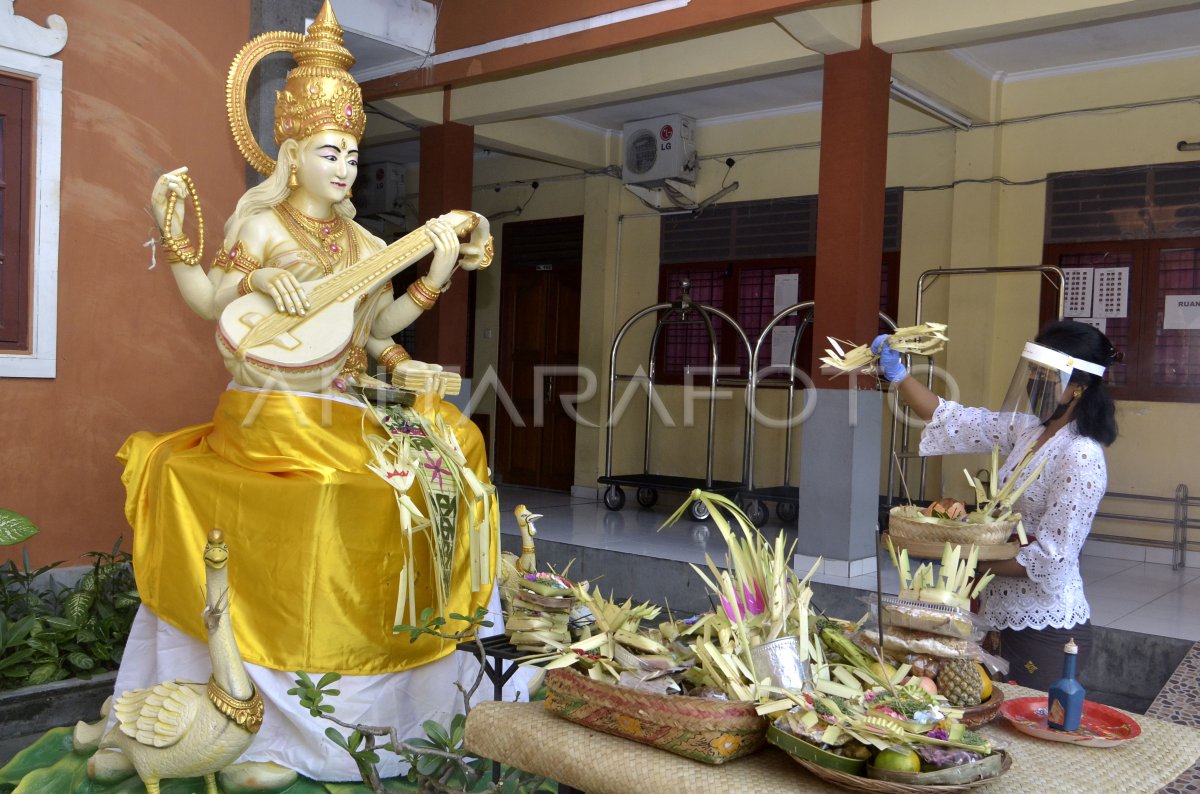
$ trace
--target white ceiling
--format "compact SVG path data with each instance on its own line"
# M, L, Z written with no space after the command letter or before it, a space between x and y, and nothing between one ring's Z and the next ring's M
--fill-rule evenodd
M1114 68L1138 61L1178 58L1200 54L1200 3L1193 7L1086 25L980 42L947 50L955 57L987 77L1005 82L1041 78L1072 71ZM680 112L696 119L699 125L717 124L751 116L778 115L817 110L821 101L822 71L818 69L660 96L651 96L571 112L555 117L600 130L619 131L627 121ZM389 145L386 152L370 152L370 158L413 163L419 157L415 141Z

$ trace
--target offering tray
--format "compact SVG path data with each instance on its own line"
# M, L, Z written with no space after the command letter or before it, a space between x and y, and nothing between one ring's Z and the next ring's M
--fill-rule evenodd
M944 541L919 541L900 539L886 532L880 534L880 542L885 548L889 537L897 550L906 549L911 557L922 559L940 560L944 549ZM1012 541L1000 544L976 544L979 551L977 559L981 562L987 561L1013 559L1021 547L1018 541ZM969 540L961 539L958 543L969 544Z
M1048 697L1043 695L1011 699L1000 706L1000 712L1015 729L1028 735L1047 740L1089 747L1113 747L1138 737L1141 733L1141 727L1133 718L1115 709L1099 703L1085 700L1079 729L1072 731L1062 731L1049 728L1047 724Z
M795 762L822 780L847 790L865 792L872 794L939 794L945 792L962 792L989 784L1011 767L1013 761L1006 751L998 750L989 757L968 766L975 767L986 766L979 774L988 774L984 778L962 782L933 783L901 782L897 780L886 780L860 776L828 768L796 756L791 756ZM932 777L954 769L926 773L889 773L896 776L902 775L911 780L936 780L941 778ZM998 762L998 770L994 769Z

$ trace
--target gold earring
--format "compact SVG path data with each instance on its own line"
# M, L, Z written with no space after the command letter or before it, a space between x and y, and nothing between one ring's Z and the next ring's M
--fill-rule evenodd
M299 183L297 175L297 166L294 162L290 167L290 171L287 183L289 190L294 190L299 187Z
M346 194L346 200L348 200L352 198L352 188L348 188Z

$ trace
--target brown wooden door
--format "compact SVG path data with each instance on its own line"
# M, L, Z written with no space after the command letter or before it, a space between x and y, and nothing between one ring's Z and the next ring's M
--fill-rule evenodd
M506 224L504 231L500 338L500 378L521 422L514 421L502 403L497 405L497 446L495 458L501 483L567 491L573 485L576 425L563 406L562 395L578 394L580 379L564 372L578 365L582 237L582 217Z

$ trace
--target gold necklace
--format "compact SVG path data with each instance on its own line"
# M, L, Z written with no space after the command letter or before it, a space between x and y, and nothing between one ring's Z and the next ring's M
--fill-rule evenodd
M355 242L353 234L347 234L347 225L345 219L336 215L330 219L317 219L303 213L286 201L275 206L277 213L289 233L311 253L315 255L327 275L333 272L335 263L340 260L343 254L349 253L349 261L355 261Z

